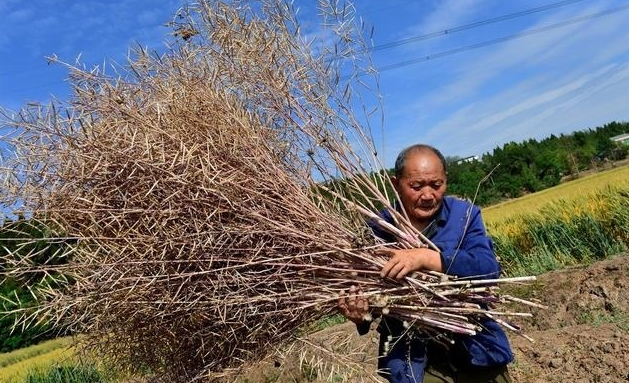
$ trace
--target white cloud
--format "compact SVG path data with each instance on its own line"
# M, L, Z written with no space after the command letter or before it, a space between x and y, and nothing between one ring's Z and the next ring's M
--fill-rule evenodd
M541 138L552 133L569 132L589 126L596 126L615 119L620 120L629 118L626 96L618 98L620 88L629 86L629 63L620 65L609 65L595 73L574 78L573 74L567 74L564 85L538 93L529 93L524 97L517 98L514 94L507 91L492 98L461 109L453 117L442 122L436 126L426 135L427 139L441 141L445 152L467 154L479 154L507 141L517 141L528 138ZM487 116L474 123L470 124L479 110ZM456 140L447 140L455 135ZM624 97L624 103L617 102ZM537 89L529 89L533 92ZM501 100L513 100L507 102Z
M8 15L6 15L7 19L10 22L24 22L28 20L29 19L31 19L35 12L36 11L32 8L24 7L19 7L21 8L8 12Z
M629 85L626 66L629 61L629 47L626 43L629 33L625 14L614 15L540 33L471 51L441 60L418 65L398 72L397 76L405 76L415 83L415 95L398 96L395 113L389 113L391 129L387 138L396 151L411 142L421 141L434 144L443 149L445 153L458 155L479 154L507 141L546 136L553 132L570 132L586 126L596 126L615 119L628 119L629 112L622 112L622 103L613 97L624 99L625 111L629 102L629 95L620 93L618 84ZM597 12L607 7L599 1L594 6L561 9L560 11L542 15L524 30L528 31L565 20ZM427 93L421 82L434 83L442 77L445 85L435 86ZM500 27L495 32L497 37L518 32Z
M466 128L471 133L481 133L488 128L501 123L510 118L518 115L524 112L544 106L548 106L553 104L566 95L584 91L584 86L592 82L600 79L613 69L614 65L610 65L600 69L595 73L583 76L574 80L569 80L564 84L531 96L531 97L524 99L511 98L512 94L508 95L500 94L490 100L485 104L492 105L496 105L496 103L505 104L502 100L513 100L504 105L504 109L494 107L491 114Z
M453 74L454 80L443 89L427 98L427 107L458 99L468 98L478 92L481 87L510 71L517 71L536 66L547 66L553 59L562 61L569 57L582 54L582 50L575 49L580 37L578 33L584 26L575 24L569 26L515 39L485 48L481 48L469 55L471 59L463 62L457 66ZM547 17L520 32L524 33L576 16L563 13L559 16ZM579 13L582 14L590 13L591 9ZM514 33L507 34L503 32L500 36L507 36Z

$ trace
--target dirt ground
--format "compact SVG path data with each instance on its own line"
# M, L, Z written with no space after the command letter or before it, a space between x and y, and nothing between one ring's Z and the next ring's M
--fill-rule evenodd
M526 334L534 339L534 344L516 334L509 334L516 359L510 368L513 381L518 383L567 382L584 383L629 382L629 254L585 267L578 267L548 273L539 277L533 285L511 288L517 296L538 299L547 306L547 310L533 309L534 318L518 324L523 326ZM242 383L301 382L355 382L374 381L377 332L373 332L358 338L351 322L326 329L308 338L305 345L289 351L285 354L293 356L262 363L235 380ZM345 360L338 360L338 355L348 355ZM335 350L334 355L329 355L329 350Z
M515 382L602 382L629 382L629 255L583 267L552 272L541 276L529 295L538 297L549 309L535 312L535 317L526 324L527 334L536 340L534 344L520 337L512 337L512 345L517 357L511 369Z

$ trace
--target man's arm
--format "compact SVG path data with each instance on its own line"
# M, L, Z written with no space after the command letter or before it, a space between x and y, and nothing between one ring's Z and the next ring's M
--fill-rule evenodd
M391 257L382 269L381 276L399 280L416 270L430 270L463 277L498 278L500 273L500 267L495 256L491 239L487 236L479 209L474 205L470 212L469 221L465 222L468 226L462 227L459 237L461 243L456 243L450 248L443 248L441 253L427 248L405 249L381 249L381 253Z
M387 277L400 280L413 271L422 270L429 270L442 272L443 268L442 263L442 259L439 252L426 248L402 249L394 249L386 248L378 251L379 253L390 257L389 261L384 265L381 273L381 277Z
M473 206L470 213L469 222L462 235L462 239L459 244L455 244L454 249L443 249L441 256L443 264L443 272L461 277L477 277L485 279L498 278L500 274L500 267L493 250L493 245L491 240L487 235L478 207Z

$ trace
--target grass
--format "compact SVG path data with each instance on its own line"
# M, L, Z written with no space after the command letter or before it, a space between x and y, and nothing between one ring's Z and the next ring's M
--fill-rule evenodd
M515 199L503 202L483 209L483 217L488 226L496 226L506 220L517 218L523 215L527 215L537 211L548 204L561 199L582 198L605 189L605 188L613 185L618 186L624 185L629 186L629 165L628 165L592 174L576 180L571 181L531 194Z
M48 341L32 346L6 353L0 355L0 383L96 383L120 381L131 377L123 373L101 367L90 360L78 359L73 346L75 339L71 337L64 337Z
M303 328L303 333L311 333L315 332L346 322L347 320L342 314L336 313L327 316L319 320L314 322L307 325Z
M578 324L591 324L595 326L600 326L604 324L613 324L624 331L629 333L629 313L620 311L605 312L593 311L585 311L579 314L578 320Z
M539 193L499 206L503 210L500 221L491 221L487 223L488 232L493 238L496 251L507 275L539 274L551 270L579 264L586 264L625 252L629 246L629 181L616 179L620 173L629 175L629 166L614 171L563 185L551 194L546 194L537 199L533 198ZM519 206L526 206L526 201L537 201L538 206L533 205L527 213L515 213L509 209ZM557 190L563 191L563 197L557 194ZM549 199L547 195L553 195L556 199ZM588 190L587 194L581 190Z
M74 354L71 348L63 347L59 347L50 351L40 354L18 361L0 369L0 383L23 383L26 379L31 371L46 370L56 365L69 365L75 363Z
M95 383L116 381L120 374L107 374L97 367L91 364L78 364L73 351L71 347L74 341L72 337L65 337L51 340L32 346L6 353L0 355L0 383ZM304 333L312 333L345 322L345 318L339 314L332 314L303 328ZM299 369L305 381L314 381L317 377L317 370L308 363L304 363ZM264 383L271 383L279 380L276 373L265 377ZM246 378L242 383L249 383Z
M0 371L5 367L40 355L49 353L60 348L67 348L71 346L73 342L72 337L62 337L40 343L39 344L5 353L0 354Z
M66 365L49 367L49 368L41 370L30 371L23 383L103 383L108 381L106 377L94 366L90 364L85 364L83 365Z

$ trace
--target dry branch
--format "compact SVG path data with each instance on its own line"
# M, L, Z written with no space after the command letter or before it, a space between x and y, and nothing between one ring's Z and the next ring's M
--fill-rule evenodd
M202 1L175 18L173 33L180 38L165 55L156 56L139 49L118 78L107 77L100 71L70 67L74 93L70 104L28 108L6 120L4 141L13 152L4 159L3 203L34 222L43 222L50 230L47 243L61 245L63 262L42 265L35 252L12 254L5 259L5 275L17 278L37 274L40 306L24 311L24 320L50 320L82 335L86 346L117 366L144 369L175 379L216 378L294 339L304 325L335 312L337 298L352 285L361 285L378 311L413 321L413 326L421 331L475 333L477 318L498 312L485 310L478 304L496 300L494 281L453 283L449 277L433 273L418 273L401 283L376 276L385 261L371 251L380 244L366 228L363 215L374 215L381 206L392 208L383 186L390 182L380 164L364 119L352 114L356 83L367 81L353 76L343 83L339 72L364 73L369 61L356 53L366 51L353 24L351 9L324 8L329 28L339 41L329 52L301 39L292 9L286 4L270 0L252 7L243 2ZM404 247L428 246L402 213L393 212L399 223L394 230Z

